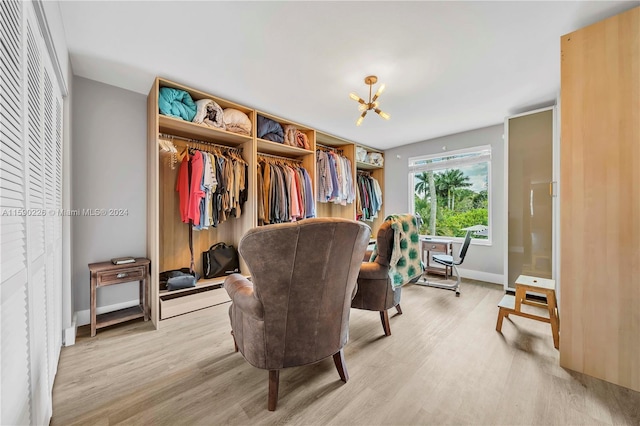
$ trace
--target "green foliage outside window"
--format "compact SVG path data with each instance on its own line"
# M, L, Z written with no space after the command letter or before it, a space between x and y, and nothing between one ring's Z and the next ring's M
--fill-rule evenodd
M488 163L484 162L455 168L418 173L414 174L414 212L420 214L424 222L420 230L421 234L440 236L464 237L465 233L464 228L476 225L488 225ZM474 235L474 238L486 239L486 236ZM435 213L435 217L431 216L432 209Z

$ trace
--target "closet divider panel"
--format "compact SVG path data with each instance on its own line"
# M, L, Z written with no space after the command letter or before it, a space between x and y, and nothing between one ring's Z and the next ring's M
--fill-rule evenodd
M159 248L160 241L159 212L159 160L158 137L159 122L158 105L159 79L156 78L150 90L147 103L147 218L147 258L151 260L149 281L150 289L150 318L157 329L159 322L159 265L160 261Z

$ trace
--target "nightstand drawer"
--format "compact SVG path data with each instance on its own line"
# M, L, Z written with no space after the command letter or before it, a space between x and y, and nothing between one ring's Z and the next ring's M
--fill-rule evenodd
M433 251L437 251L441 252L448 253L448 244L442 243L427 243L423 245L423 250Z
M97 285L101 286L141 280L145 275L145 266L140 266L114 271L99 272L97 278Z

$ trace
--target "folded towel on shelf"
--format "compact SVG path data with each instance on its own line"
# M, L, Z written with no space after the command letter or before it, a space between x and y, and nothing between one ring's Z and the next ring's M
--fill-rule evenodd
M197 108L195 103L188 92L182 90L165 87L161 87L159 90L158 106L161 114L182 119L188 121L192 121L196 113Z
M381 153L371 152L366 154L366 162L382 167L384 162L384 159Z
M292 125L283 125L284 137L284 144L305 149L309 149L308 138L306 134L302 132Z
M223 118L223 110L216 102L210 99L203 99L196 101L197 112L192 121L195 123L209 125L207 126L223 129L225 129L225 124Z
M284 144L286 145L293 146L297 146L295 138L295 134L297 129L292 125L283 125L284 139Z
M280 143L284 143L284 132L282 126L278 123L268 118L258 115L257 137L263 139L271 141Z
M296 134L295 136L297 144L297 146L304 149L308 149L310 148L307 135L299 130L296 130Z
M252 128L252 124L248 116L243 112L233 108L225 108L223 115L224 123L227 130L231 132L243 134L250 136Z

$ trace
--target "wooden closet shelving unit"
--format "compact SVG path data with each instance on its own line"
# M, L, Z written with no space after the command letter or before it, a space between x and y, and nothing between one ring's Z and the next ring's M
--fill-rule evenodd
M148 200L148 211L147 254L151 262L151 294L150 298L151 318L155 326L159 327L161 322L179 315L225 302L229 299L221 286L225 277L208 280L200 279L195 288L171 291L159 290L159 272L187 267L190 263L189 238L189 225L181 222L179 207L179 198L175 188L180 164L171 168L166 154L160 154L158 146L159 135L164 134L194 140L190 142L174 140L176 147L182 151L186 145L198 147L197 141L202 142L201 147L206 147L208 142L222 147L237 148L249 166L247 181L249 193L240 217L227 219L216 228L200 231L193 231L193 253L197 272L202 275L202 253L221 240L236 247L243 234L254 226L256 206L255 186L256 178L252 168L255 164L255 110L192 88L161 78L156 78L148 96ZM160 87L168 87L187 91L195 101L202 99L212 99L223 108L234 108L246 113L252 123L252 135L245 135L190 122L160 114L157 106ZM241 273L247 274L246 264L241 260Z
M216 228L200 231L193 231L193 247L196 270L202 275L202 253L215 243L222 242L233 245L237 248L241 238L250 229L257 226L257 164L261 154L296 160L308 171L316 199L316 141L325 146L341 149L343 155L351 160L354 182L356 177L356 168L363 169L369 165L356 166L356 144L286 119L220 98L211 94L159 77L154 82L148 95L147 200L148 211L147 256L151 261L150 286L151 319L156 328L187 313L229 301L225 290L221 288L225 278L200 279L194 288L170 291L159 289L159 272L187 267L190 263L190 253L188 243L189 225L181 222L179 210L179 198L175 188L180 163L171 168L170 156L159 151L158 138L163 134L240 150L242 158L248 163L248 198L239 218L229 218ZM212 99L223 108L234 108L246 113L252 124L251 135L244 135L190 122L160 114L158 106L159 90L162 86L183 90L189 93L195 101L202 99ZM290 124L306 134L309 142L309 150L257 138L257 118L258 114L284 125ZM346 206L316 202L316 216L321 217L336 217L355 219L355 202ZM174 143L180 151L187 145L197 147L197 143L175 139ZM371 170L382 186L384 176L383 169ZM240 272L248 276L249 272L242 257L240 263ZM376 232L382 219L378 218L373 222L367 222ZM379 151L366 147L370 151Z

